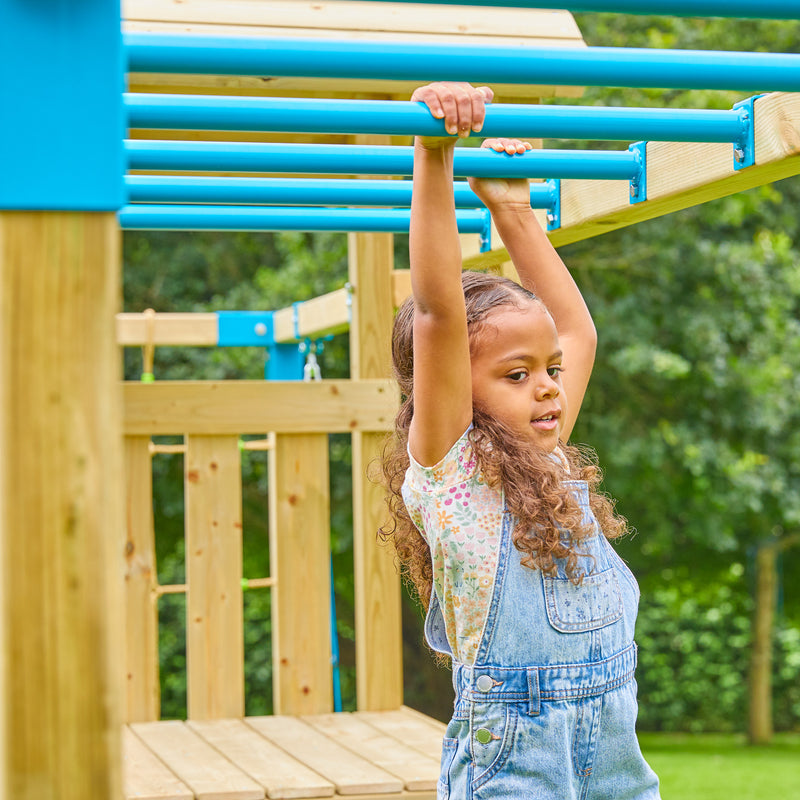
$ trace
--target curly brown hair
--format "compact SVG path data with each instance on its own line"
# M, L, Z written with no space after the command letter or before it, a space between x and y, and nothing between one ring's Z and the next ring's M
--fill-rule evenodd
M583 576L577 569L577 543L592 532L593 527L583 524L583 514L565 479L564 466L550 454L524 441L506 426L479 407L473 407L473 425L469 437L479 468L488 484L502 488L508 510L516 518L512 541L522 554L521 564L551 576L558 570L557 559L563 560L567 575L578 584ZM408 298L399 309L395 319L392 340L393 371L401 392L401 405L395 419L395 428L384 449L382 467L391 519L378 533L384 541L392 540L405 578L413 584L424 608L428 608L433 579L430 549L411 519L401 496L401 490L409 464L408 435L413 412L413 298ZM533 294L515 282L497 275L464 271L462 280L471 348L489 314L498 308L508 306L519 308L530 302L544 304ZM590 506L604 535L611 540L627 532L627 522L615 512L613 502L598 490L602 475L591 450L561 443L560 448L569 466L569 478L586 481L589 489Z

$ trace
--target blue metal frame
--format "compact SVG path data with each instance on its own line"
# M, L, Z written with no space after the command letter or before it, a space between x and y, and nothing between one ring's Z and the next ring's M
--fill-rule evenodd
M288 173L411 176L413 169L413 147L201 142L127 140L125 144L131 170ZM618 180L630 180L638 169L635 159L628 151L558 150L533 150L514 156L487 149L460 147L454 153L454 172L457 177L552 178L572 178Z
M733 160L734 169L738 171L755 164L755 134L754 130L755 102L760 95L735 103L734 108L742 115L743 123L743 131L741 137L734 143Z
M629 150L635 155L639 169L635 177L631 179L630 186L630 202L633 204L642 202L647 199L647 173L646 169L647 161L647 157L646 152L647 142L637 142L629 146Z
M124 99L130 128L165 129L244 130L282 132L447 136L443 121L433 117L422 103L400 101L198 96L147 94L125 94ZM487 106L481 137L552 138L634 141L647 140L702 142L735 142L742 134L742 117L736 110L602 107L543 105L498 104Z
M551 191L551 199L547 214L547 231L558 230L561 226L561 180L556 180L548 183L552 184Z
M84 0L75 3L62 0L4 0L0 14L0 56L3 62L0 83L0 105L5 115L0 130L0 209L36 210L115 211L124 203L123 173L125 169L122 141L125 134L122 98L124 75L119 3L112 0Z
M412 182L407 180L221 177L130 175L125 178L129 202L162 203L235 204L328 206L328 205L409 207L411 202ZM476 208L485 206L464 180L453 183L456 208ZM552 204L552 181L531 184L531 207L536 208L549 208Z
M727 89L745 91L800 91L800 54L788 54L601 47L575 48L514 48L495 46L428 44L380 41L222 37L128 33L124 36L131 72L257 75L422 81L438 80L545 85L579 85L697 89Z

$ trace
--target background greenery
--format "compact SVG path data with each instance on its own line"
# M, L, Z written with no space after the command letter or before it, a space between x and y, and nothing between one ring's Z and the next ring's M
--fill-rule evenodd
M759 545L800 531L800 250L798 246L800 181L797 177L561 249L588 301L600 334L597 365L574 439L593 445L607 474L606 487L638 533L619 545L643 586L639 623L641 728L656 731L744 731L746 724L754 552ZM175 311L278 308L341 287L346 279L346 239L343 235L128 233L125 238L125 310ZM576 16L588 44L599 45L797 52L800 47L800 23L585 15ZM333 509L332 538L345 708L354 707L352 538L348 439L331 436ZM775 640L774 703L777 729L800 730L800 557L787 549L781 562L782 583ZM182 464L180 456L159 456L154 462L159 581L183 582ZM257 378L263 374L263 353L250 349L158 348L155 363L156 379ZM447 671L437 667L422 644L419 608L407 597L404 618L406 702L443 718L449 716L451 691ZM270 712L269 592L255 590L245 593L247 714ZM183 598L167 595L160 604L163 717L185 716ZM245 576L268 575L265 456L244 455ZM587 89L582 104L727 108L745 95L728 92ZM325 378L348 375L347 336L327 341L320 359ZM126 352L126 377L136 379L142 367L138 352ZM395 237L398 267L407 264L407 239ZM625 147L593 142L545 142L545 146Z

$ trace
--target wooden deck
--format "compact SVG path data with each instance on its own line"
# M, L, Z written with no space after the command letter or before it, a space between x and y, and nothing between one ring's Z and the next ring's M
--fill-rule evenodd
M395 798L435 800L444 724L406 707L395 711L325 714L296 717L273 716L201 721L163 721L127 724L123 732L124 797L128 800L257 800L264 798L337 798L346 796L358 800L391 800Z

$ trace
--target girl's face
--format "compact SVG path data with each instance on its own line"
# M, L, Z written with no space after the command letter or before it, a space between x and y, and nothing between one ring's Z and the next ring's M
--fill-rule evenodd
M552 451L558 443L562 422L566 415L566 401L560 376L562 356L555 325L549 313L532 300L521 308L513 306L500 307L490 313L473 338L471 363L473 403L546 451Z

